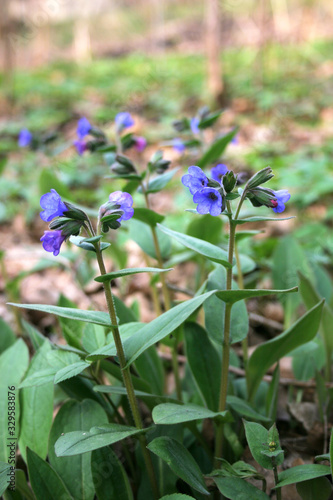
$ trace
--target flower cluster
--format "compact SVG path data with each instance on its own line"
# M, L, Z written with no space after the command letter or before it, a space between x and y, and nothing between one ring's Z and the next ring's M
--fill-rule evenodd
M184 186L188 187L190 192L193 196L193 202L197 204L197 212L201 214L210 214L214 216L220 215L225 209L229 193L236 197L240 195L232 192L237 182L237 176L224 164L219 164L211 169L210 178L197 166L192 166L188 168L188 173L182 177L182 182ZM243 191L242 197L249 199L253 206L257 207L262 206L266 206L273 209L274 213L282 213L285 209L285 203L289 201L290 195L287 190L274 191L271 189L260 186L269 180L274 176L269 166L254 175L247 183Z
M201 214L210 214L214 216L220 215L220 214L225 208L225 192L222 183L222 178L228 171L227 167L221 164L213 168L211 172L212 179L209 179L199 166L193 166L189 167L188 174L182 177L182 184L189 188L190 192L193 196L193 202L197 204L197 212Z
M50 222L49 230L45 231L41 239L44 249L56 256L59 254L62 243L71 235L78 235L82 227L85 227L86 222L90 223L86 214L81 210L67 202L63 202L59 194L53 188L51 191L43 195L40 200L41 209L40 216L43 221ZM108 202L100 207L99 218L102 224L102 228L103 232L107 232L110 228L115 229L119 228L121 220L128 220L132 217L134 213L132 196L125 192L117 191L110 194Z

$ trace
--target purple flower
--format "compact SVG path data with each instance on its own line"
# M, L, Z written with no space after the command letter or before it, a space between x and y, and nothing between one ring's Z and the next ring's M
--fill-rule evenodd
M196 192L193 197L193 202L198 204L197 208L197 212L201 214L209 214L213 216L217 216L221 214L222 210L222 198L220 193L216 189L208 187L206 187Z
M25 147L29 146L31 142L33 137L31 133L28 129L22 129L19 134L18 141L18 146L21 147Z
M186 147L183 141L179 138L174 138L172 142L172 145L175 151L176 151L179 153L183 153L186 148Z
M118 131L121 131L134 125L134 121L130 113L128 112L121 112L116 115L115 119L115 123Z
M66 238L59 229L54 231L44 231L44 235L40 238L40 241L42 241L43 247L47 252L52 252L55 257L59 254L61 245Z
M134 209L132 207L133 203L133 199L131 195L128 193L120 191L112 192L109 196L109 202L111 202L115 204L120 206L120 211L121 209L124 213L118 220L117 218L118 222L119 222L123 220L128 220L132 217L134 213ZM107 215L108 214L103 214L103 216Z
M237 145L239 142L237 133L232 139L230 142L231 142L231 144Z
M221 183L222 179L223 176L229 171L228 167L224 164L219 164L217 165L211 169L211 175L214 180L220 183Z
M91 129L92 128L90 123L87 118L83 117L82 118L78 120L77 129L77 134L79 138L79 139L83 139L86 135L88 135Z
M272 202L275 206L272 208L275 213L282 213L285 209L285 203L289 201L291 196L288 191L289 190L283 189L285 190L273 191L274 195L276 198L276 200L272 200Z
M53 189L51 189L51 192L45 194L41 197L40 202L41 207L44 211L40 212L41 219L47 222L52 220L54 218L63 216L68 209L65 203L61 199L60 195Z
M208 185L208 179L200 167L196 166L190 166L188 169L188 174L184 175L181 180L183 185L189 188L191 194L194 195L195 193Z
M85 152L87 148L86 143L82 140L78 139L78 140L73 141L73 145L74 145L76 149L78 154L81 156L82 156L84 152Z
M147 142L145 138L141 136L138 136L134 137L134 139L135 144L134 145L135 149L139 152L142 152L146 147L147 146Z
M194 135L199 134L200 131L199 126L200 121L198 117L192 117L190 121L190 126L191 130Z

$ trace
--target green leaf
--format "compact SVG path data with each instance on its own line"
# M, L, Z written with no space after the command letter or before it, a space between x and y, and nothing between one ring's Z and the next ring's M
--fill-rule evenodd
M240 398L232 395L228 395L227 398L227 406L229 407L237 413L242 417L246 417L252 419L266 422L270 421L270 419L260 414L253 409L247 402Z
M48 350L44 353L45 359L45 363L41 369L32 373L27 375L21 383L19 387L20 389L28 387L40 386L50 382L54 383L54 376L61 368L65 368L69 365L75 363L81 359L77 354L71 352L63 351L57 349L55 350Z
M9 455L8 440L8 393L9 387L16 387L12 392L15 393L15 419L16 423L15 428L15 436L11 437L18 437L19 433L20 411L18 392L17 388L28 366L29 360L29 354L27 346L22 339L19 339L10 347L3 352L0 357L0 461L4 462L8 462Z
M166 462L174 473L193 488L203 494L209 495L200 468L188 450L178 441L172 438L164 436L165 437L158 437L148 444L148 449Z
M243 224L245 224L251 222L261 222L276 221L280 221L289 220L295 218L295 216L291 216L291 217L278 218L274 217L249 217L241 219L235 219L232 221L238 225Z
M148 267L146 268L135 268L125 269L108 273L94 278L95 281L100 282L107 282L120 277L142 273L148 272L155 273L161 273L171 271L172 269L163 269Z
M165 218L163 215L159 214L154 211L147 208L135 208L133 218L145 223L152 227L155 227L157 223L161 223L164 219Z
M113 499L118 500L133 500L133 495L129 480L123 466L115 454L110 447L106 447L92 451L91 456L91 471L96 493L98 500L109 500Z
M214 480L219 490L225 498L232 500L269 500L270 497L264 492L260 490L253 485L247 482L243 479L235 477L213 477Z
M274 251L273 260L273 278L274 286L278 288L288 288L298 284L298 280L297 271L304 271L307 275L311 273L305 254L302 248L292 236L288 235L280 240ZM300 295L294 295L296 296L284 297L284 296L280 298L285 310L285 324L289 326L292 320L293 315L300 302Z
M206 241L174 231L162 225L158 224L159 229L169 236L173 238L180 243L190 249L206 257L211 261L219 263L225 267L230 268L231 266L228 261L228 256L227 252L220 248Z
M222 235L223 223L222 218L218 217L212 217L209 213L200 217L193 218L189 224L186 231L187 235L206 241L212 244L216 244L220 243Z
M40 347L44 344L45 340L45 338L34 326L27 322L27 321L23 320L22 323L24 331L27 333L32 344L34 350L37 351L39 347Z
M206 403L208 408L213 411L217 411L218 407L218 401L220 385L221 361L220 357L216 349L210 340L206 331L200 325L193 322L187 322L184 327L184 331L186 346L186 352L187 358L191 372L203 399Z
M216 297L213 296L204 302L205 320L205 324L208 335L213 341L221 345L223 344L224 327L225 303ZM231 343L235 343L241 341L247 336L249 327L249 321L246 306L244 300L236 303L232 308L231 315L231 324L230 339ZM223 267L219 266L209 274L206 291L217 289L225 290L226 286L226 271ZM233 282L232 286L237 288L237 284Z
M109 357L117 355L117 350L114 342L112 333L110 332L107 337L106 345L88 355L86 359L90 361L95 361ZM123 344L125 340L137 333L144 323L133 321L135 322L127 323L120 325L119 330Z
M269 444L272 440L270 437L270 432L260 424L253 422L248 422L243 420L245 429L246 437L249 447L253 457L257 462L261 466L266 469L273 470L272 458L262 452L268 453L270 451ZM277 466L283 464L283 455L282 453L275 458ZM275 451L281 451L280 445L278 439L278 434L275 442L277 446Z
M129 323L136 322L137 318L133 311L128 307L124 304L124 302L115 295L113 296L117 315L119 325L127 324Z
M9 476L7 475L11 469L12 466L5 462L0 462L0 495L2 495L7 488L9 484Z
M53 411L53 397L54 389L53 382L51 381L37 387L29 387L21 390L20 398L21 404L21 426L20 435L18 443L23 459L26 460L26 448L29 448L43 459L47 456L49 433L52 425ZM45 340L43 346L37 351L30 364L26 377L38 372L49 366L45 355L52 350L49 341Z
M204 407L192 404L186 404L182 405L169 403L165 403L157 406L153 409L152 417L155 424L164 425L168 425L188 422L210 418L217 418L221 421L231 421L232 419L228 411L214 412Z
M90 353L104 346L106 341L105 332L104 327L99 325L95 325L88 323L84 327L81 341L84 349L89 353Z
M155 346L151 346L151 347L141 354L137 359L135 363L135 369L139 376L141 378L149 383L152 389L152 393L159 395L163 395L165 382L164 377L164 370L162 360L158 354Z
M124 341L124 348L128 366L136 360L138 356L152 345L158 342L171 333L187 319L193 313L203 304L205 300L215 293L215 291L211 291L204 294L184 302L174 307L153 320L139 329L136 334Z
M329 466L318 464L305 464L303 465L296 466L286 470L279 473L279 478L278 482L277 487L280 487L295 483L297 483L324 476L329 475L331 471Z
M30 449L28 447L27 452L27 461L29 474L29 478L36 500L59 500L60 498L63 500L73 500L61 479L51 466Z
M97 402L90 399L87 399L80 402L69 400L61 407L56 416L50 433L49 442L49 461L51 465L61 478L75 500L93 500L95 492L91 468L91 452L80 456L66 457L57 458L54 448L57 440L61 435L75 430L83 432L87 431L94 425L101 423L106 423L108 420L105 412Z
M319 498L322 500L328 500L331 498L332 490L332 486L329 480L325 477L315 478L307 481L301 482L296 484L296 488L299 495L301 496L302 500L318 500Z
M201 120L198 126L199 126L199 129L204 129L213 125L221 115L223 111L222 110L218 110L218 111L210 113L202 119Z
M21 308L34 310L56 315L60 317L67 318L80 321L87 322L109 327L112 326L108 313L97 311L83 310L49 305L39 304L23 304L7 303L10 305Z
M318 330L320 322L322 310L324 302L322 301L314 307L303 316L293 325L286 331L256 348L249 360L247 370L249 394L250 399L253 397L258 387L263 376L272 365L297 347L308 342L314 338Z
M227 303L234 303L240 300L256 297L264 296L268 295L283 294L293 293L298 291L298 287L288 289L280 290L273 290L265 289L261 290L255 289L251 289L223 290L216 293L216 297L223 301Z
M81 341L83 329L83 324L72 319L66 318L59 318L59 322L62 330L63 335L68 344L73 347L80 349L81 347ZM70 308L76 311L77 307L76 304L61 294L58 301L57 306L59 307Z
M63 435L55 442L55 452L58 457L70 456L84 453L113 444L143 431L138 428L109 423L93 427L88 431L85 432L79 431L70 432Z
M264 233L266 231L255 230L251 230L245 231L245 230L243 231L237 231L235 236L236 242L238 242L244 239L254 236L258 234Z
M299 282L300 292L307 309L311 308L321 300L320 296L312 284L309 278L305 276L302 272L298 272L299 278ZM333 351L333 340L332 331L333 317L333 313L329 306L325 303L323 308L323 312L322 317L320 328L320 332L323 338L325 344L325 348L329 351Z
M163 174L157 176L149 180L148 188L146 190L146 194L159 192L160 191L168 184L174 175L178 172L179 168L174 168L176 169L169 170L167 171ZM139 190L140 192L140 187Z
M168 402L172 403L177 404L177 400L167 396L163 396L149 393L138 390L133 391L139 400L140 399L147 404L148 407L152 406L153 407L159 404ZM112 385L113 386L107 385L95 385L94 388L95 391L113 394L128 395L125 387L118 386Z
M244 275L249 273L253 271L257 266L256 262L254 260L247 256L243 254L239 254L240 265L242 274ZM233 274L234 276L238 276L238 269L236 264L233 268Z
M274 370L271 383L269 385L266 398L266 413L269 419L276 421L276 416L278 400L280 373L279 362Z
M208 165L218 160L228 145L237 133L239 127L235 127L232 131L216 140L208 149L204 154L199 160L197 164L201 169Z
M138 244L141 249L152 258L157 259L154 242L151 229L148 225L138 220L132 220L129 226L129 237ZM157 228L156 231L162 258L167 259L170 253L171 248L171 244L170 239Z
M60 383L61 382L67 379L74 377L79 374L87 368L91 366L91 364L83 360L80 360L80 361L65 367L59 370L55 375L54 380L54 384Z
M1 318L0 319L0 333L1 331L0 340L0 354L6 350L8 348L15 343L16 337L15 333L13 331L7 323Z

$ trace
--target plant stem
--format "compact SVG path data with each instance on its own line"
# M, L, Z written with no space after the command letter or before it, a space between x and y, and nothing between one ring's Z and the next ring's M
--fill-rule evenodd
M156 258L159 268L163 269L163 261L160 248L158 239L155 227L151 227L152 234ZM165 308L167 310L171 309L171 304L169 291L166 282L164 273L160 273L160 279L162 287L162 290ZM144 194L146 206L149 210L150 207L148 195L145 190L145 187L143 183L141 183L142 190Z
M278 482L278 475L277 466L275 465L273 465L274 476L275 484L277 487ZM276 497L277 500L281 500L282 498L281 493L281 489L282 488L276 487Z
M139 409L137 400L135 395L129 367L126 367L126 359L119 331L110 281L103 283L104 291L111 321L113 338L116 346L119 362L122 372L123 381L126 389L129 403L135 424L138 429L143 429L143 425ZM150 453L147 448L147 443L145 435L140 434L138 438L140 443L147 470L151 484L153 495L156 500L159 498L159 493ZM97 259L101 275L105 275L106 271L99 241L95 245Z
M243 275L241 267L241 263L239 254L238 249L237 243L235 240L235 246L234 248L236 261L237 271L237 277L238 285L239 289L244 289L244 282ZM247 363L248 359L248 337L246 336L242 341L243 359L244 369L246 370Z
M226 403L228 384L228 377L230 353L230 333L231 313L232 303L225 303L224 326L223 350L222 359L222 365L220 389L219 405L218 410L223 412L226 408ZM226 290L232 290L232 267L234 251L236 225L233 221L232 215L230 215L228 260L230 266L227 270ZM216 459L220 458L222 454L223 438L223 424L220 424L217 430L216 434L215 455ZM229 202L227 202L228 213L231 213L231 207ZM217 467L220 465L218 461L216 465Z

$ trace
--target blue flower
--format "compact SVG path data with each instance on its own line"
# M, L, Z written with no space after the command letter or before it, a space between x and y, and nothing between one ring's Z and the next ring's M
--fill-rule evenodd
M55 257L59 254L61 245L66 238L62 233L62 231L58 230L54 230L56 231L44 231L44 235L40 238L40 241L42 241L43 247L47 252L52 252Z
M190 126L191 130L194 135L199 134L200 130L199 127L200 119L197 117L192 117L190 121Z
M29 146L31 142L33 137L31 133L28 129L22 129L19 134L18 141L18 146L21 147L25 147Z
M191 194L194 195L195 193L203 188L208 186L208 179L200 167L196 166L190 166L188 169L188 174L184 175L181 180L183 185L189 188Z
M183 153L186 148L185 144L183 142L180 138L176 138L172 141L172 145L174 149L174 150L180 153Z
M238 135L236 134L232 139L230 142L232 143L230 144L238 145L239 141L238 139Z
M73 141L73 145L74 145L76 149L78 154L81 156L82 156L84 152L85 152L87 148L86 143L82 140L78 140L80 139Z
M285 190L273 191L273 193L276 198L276 200L272 200L272 202L275 206L272 208L275 213L282 213L285 209L285 203L289 201L291 196L288 191L289 190L283 189Z
M109 202L111 202L115 204L120 206L120 210L124 212L122 216L118 219L117 219L119 223L123 220L128 220L132 217L134 213L134 209L132 207L133 203L133 199L131 195L128 193L120 191L112 192L109 196ZM104 213L103 216L107 215L107 213Z
M87 118L83 117L82 118L78 120L77 129L77 134L80 140L81 138L81 140L87 135L88 135L92 127L90 123Z
M217 165L211 169L211 175L214 180L220 183L221 183L222 179L223 176L229 171L228 167L224 164L219 164Z
M121 112L116 115L115 119L115 123L118 131L121 131L134 125L134 121L130 113L128 112Z
M43 195L40 200L40 205L43 210L40 214L41 219L45 221L50 221L54 218L63 216L68 209L65 203L61 199L60 195L53 189L51 189L51 192Z
M209 214L213 216L217 216L221 214L222 210L222 197L220 193L216 189L208 187L206 187L196 192L193 197L193 202L198 204L197 209L198 214Z

